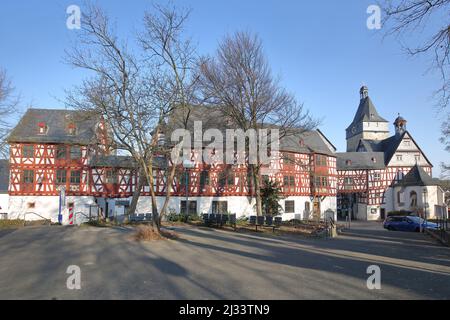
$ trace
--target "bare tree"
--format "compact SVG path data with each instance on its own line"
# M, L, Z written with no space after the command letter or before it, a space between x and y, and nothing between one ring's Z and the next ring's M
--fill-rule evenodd
M8 145L6 139L11 129L11 125L9 121L10 116L16 112L19 101L19 97L14 95L14 88L11 83L7 76L6 71L0 69L0 155L5 158L9 156L9 152Z
M442 125L442 134L441 141L445 146L445 150L450 153L450 113L449 113L446 120ZM442 170L442 176L446 178L450 178L450 164L448 163L443 163L441 164Z
M450 51L450 0L384 0L382 6L384 10L384 24L388 26L387 35L394 35L400 38L404 44L405 51L411 56L422 55L429 55L432 61L430 67L431 70L436 70L440 75L442 81L440 87L435 90L435 94L440 111L445 114L444 118L448 118L450 113L448 109L450 101L450 59L449 55ZM441 141L446 144L446 150L450 152L448 145L449 133L447 120L442 127L442 136ZM442 164L443 173L448 172L450 164ZM424 40L418 43L416 41L422 37L417 37L418 32L425 36ZM411 41L413 44L407 44Z
M244 131L251 129L257 130L262 128L275 127L280 130L280 138L314 128L317 124L296 100L294 96L281 87L278 79L274 77L264 54L261 40L255 35L245 32L238 32L231 36L227 36L220 44L215 56L202 58L200 65L200 86L205 99L209 103L222 109L225 118L235 127ZM259 135L257 135L257 155L256 164L246 163L252 179L253 190L256 201L256 210L258 215L262 215L261 188L260 184L261 168L261 161L259 153L261 144Z
M151 61L155 69L160 71L153 73L149 82L151 88L154 88L158 100L168 102L168 107L160 118L156 130L158 134L173 114L182 115L185 129L196 97L197 77L193 72L197 61L196 50L189 39L183 39L185 24L190 14L190 10L178 10L172 6L162 6L155 4L152 12L146 12L144 19L144 30L138 37L145 54L146 61ZM177 168L177 159L171 159L171 165L166 177L166 194L164 203L161 209L161 218L167 213L169 201L171 195L173 182ZM169 148L165 154L165 158L170 158L171 149Z
M156 6L154 15L147 13L144 20L146 32L139 36L139 41L145 52L154 47L153 53L139 58L132 54L125 43L118 40L105 13L98 7L90 6L84 11L82 28L77 44L67 55L68 62L76 67L90 71L94 75L68 94L68 104L77 109L94 112L101 115L114 139L114 147L119 150L124 150L130 154L138 165L139 179L137 183L130 208L130 213L134 212L143 186L148 182L152 204L154 225L159 233L162 218L166 211L174 174L169 174L166 181L168 190L164 205L159 212L156 199L154 175L154 163L165 158L172 147L160 143L164 125L170 115L180 106L180 102L187 104L187 98L188 64L192 60L184 58L195 52L180 44L179 36L182 29L182 23L188 15L179 15L174 7L170 9ZM179 76L180 70L187 74L183 77ZM166 164L163 169L167 171L168 168Z
M435 91L440 94L439 105L442 107L447 107L450 101L450 84L449 74L450 62L449 58L450 48L450 20L449 16L450 8L450 0L384 0L384 23L388 28L387 34L399 37L403 44L405 50L410 55L429 54L432 58L432 67L438 70L442 78L442 86ZM419 32L425 35L425 40L419 43L408 44L409 41L417 42L420 37L416 37ZM436 21L440 21L439 26ZM430 34L427 39L427 34Z

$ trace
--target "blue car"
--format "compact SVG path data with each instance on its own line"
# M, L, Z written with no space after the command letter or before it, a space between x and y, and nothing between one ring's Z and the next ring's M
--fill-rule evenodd
M415 216L391 216L386 219L383 224L383 227L388 230L395 231L403 231L416 232L420 232L420 225L422 225L422 229L438 229L438 224L430 222L425 222L425 220L419 217Z

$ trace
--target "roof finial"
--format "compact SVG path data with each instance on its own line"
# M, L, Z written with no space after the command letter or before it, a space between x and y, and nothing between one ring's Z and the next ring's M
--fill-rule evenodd
M360 90L360 94L361 100L367 98L368 96L368 87L365 85L363 85Z

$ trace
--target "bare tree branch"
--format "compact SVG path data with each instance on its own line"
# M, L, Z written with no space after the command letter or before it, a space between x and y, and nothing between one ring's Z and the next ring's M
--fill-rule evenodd
M161 145L160 138L165 124L176 109L190 107L194 87L191 74L195 51L188 42L180 40L184 21L189 17L185 13L179 14L176 9L159 6L154 7L153 13L146 13L144 19L144 30L138 37L138 43L142 48L141 56L133 55L123 41L119 41L107 17L99 7L90 6L84 11L82 29L76 46L66 54L67 60L73 66L90 71L94 75L89 79L85 80L81 86L68 93L67 104L77 109L95 112L103 118L114 139L114 148L128 152L132 156L138 165L140 173L149 184L153 210L154 224L159 231L161 220L166 211L172 191L170 187L174 179L175 166L162 168L166 174L166 200L160 211L157 207L154 176L154 159L170 154L171 147ZM135 210L143 182L140 178L129 211Z
M4 158L9 157L9 149L7 144L6 139L9 134L12 127L10 121L10 116L17 112L19 102L20 98L14 95L14 88L11 83L6 74L5 70L0 69L0 155Z
M417 42L418 34L425 34L426 39L420 43L414 44L404 45L406 53L412 56L419 55L427 55L431 56L431 62L430 69L438 72L441 78L441 85L434 92L440 110L446 114L446 118L450 113L448 110L450 99L450 0L384 0L382 6L384 10L384 22L389 28L386 34L396 36L407 41ZM443 124L442 137L441 141L446 144L446 150L450 152L448 145L449 134L448 121ZM450 164L442 164L443 173L448 172Z
M249 129L258 129L272 127L279 129L281 138L286 136L315 128L318 123L310 117L308 112L303 109L303 105L298 103L293 95L280 86L279 79L273 76L263 52L262 43L258 37L249 33L238 32L231 36L227 36L220 44L215 57L205 57L201 59L199 69L201 89L205 100L210 104L221 109L225 119L234 126L245 131ZM252 175L257 205L257 214L261 215L260 180L260 172L261 164L258 159L257 165L247 164ZM259 152L259 140L257 146Z

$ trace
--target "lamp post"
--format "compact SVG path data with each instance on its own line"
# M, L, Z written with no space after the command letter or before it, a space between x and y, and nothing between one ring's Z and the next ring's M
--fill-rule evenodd
M66 191L64 186L60 186L59 188L58 186L59 196L59 206L58 219L58 223L62 224L63 220L63 216L62 214L63 208L65 205L65 191Z
M188 160L184 160L183 163L183 167L185 170L185 183L186 209L186 218L188 217L189 213L189 169L193 168L194 167L194 163L192 161Z
M423 190L424 206L424 214L425 228L427 225L427 191L428 193L426 186Z

